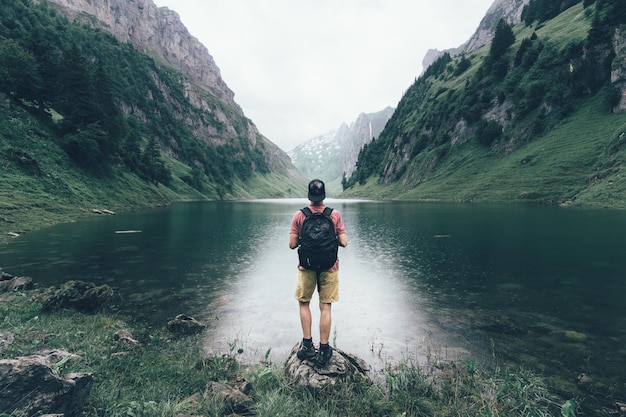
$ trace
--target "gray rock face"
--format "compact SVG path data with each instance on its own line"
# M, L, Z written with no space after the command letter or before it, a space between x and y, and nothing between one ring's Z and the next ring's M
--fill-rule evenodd
M462 48L463 53L469 53L489 43L493 37L496 28L499 21L503 19L508 23L514 25L520 22L523 9L531 0L496 0L488 10L485 16L481 21L475 33Z
M502 18L508 23L514 25L520 22L523 9L531 0L495 0L484 16L475 32L466 43L458 47L440 51L436 49L429 49L422 61L422 65L424 71L444 53L448 51L452 57L462 54L472 52L489 43L493 37L498 23Z
M93 384L93 376L88 373L75 373L61 377L51 368L60 362L74 359L78 357L65 351L53 350L40 352L34 355L12 359L0 360L0 410L11 415L23 415L58 414L68 416L77 415L84 406L86 402Z
M615 55L613 62L611 76L611 82L614 88L621 92L621 97L618 103L613 110L616 113L626 112L626 30L618 29L615 34L613 44Z
M234 101L234 94L222 78L219 69L209 51L198 39L191 35L180 19L179 15L166 7L157 7L152 0L47 0L71 19L77 19L91 26L111 33L118 41L131 44L140 51L163 60L186 76L182 81L185 95L190 104L212 115L212 120L217 120L221 125L208 121L201 117L195 117L185 112L174 112L174 116L188 127L194 136L213 145L223 145L229 143L235 143L243 153L254 151L262 153L269 170L300 180L300 176L292 165L286 153L262 135L252 121L246 118L241 107ZM128 113L143 121L141 112L134 113L136 109L125 102L119 105ZM168 97L168 91L162 89L164 96ZM241 138L245 138L247 143L241 145Z
M288 378L294 383L312 388L322 388L333 385L345 381L354 381L368 384L372 382L368 374L370 367L366 362L355 356L333 347L333 354L328 363L322 368L316 366L313 361L307 360L302 361L297 357L296 353L300 345L296 344L292 349L286 362L285 371Z
M342 179L344 174L349 178L355 169L359 153L363 146L379 136L395 109L390 106L378 112L366 114L362 112L355 121L349 124L344 123L336 130L313 138L291 150L289 154L295 166L309 178L319 177L326 181L327 191L331 194L340 192L340 188L335 188L331 183L338 179Z
M234 94L222 79L219 68L205 46L196 38L191 35L181 21L177 13L165 7L158 8L152 0L131 0L127 1L111 0L92 1L88 0L51 0L49 1L68 9L72 17L83 18L86 22L110 33L122 42L131 44L140 50L154 52L178 70L191 76L195 82L235 108L240 109L234 101Z

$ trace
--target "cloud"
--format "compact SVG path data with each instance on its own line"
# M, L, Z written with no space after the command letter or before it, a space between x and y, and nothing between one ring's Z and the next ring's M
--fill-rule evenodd
M315 1L293 0L154 0L158 6L165 6L177 12L191 33L206 46L219 68L223 79L235 93L235 99L262 134L282 148L288 150L317 135L339 127L341 123L354 121L361 112L376 112L388 106L396 106L402 95L422 71L421 61L429 48L445 49L460 46L472 35L493 0L440 0L433 2L418 0L319 0Z

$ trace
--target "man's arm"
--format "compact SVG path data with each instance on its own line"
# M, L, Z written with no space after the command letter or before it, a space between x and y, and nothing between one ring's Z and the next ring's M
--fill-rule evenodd
M338 235L338 242L339 246L346 247L347 247L348 243L347 234L343 233L343 234Z
M298 246L298 241L299 236L296 234L290 233L289 238L289 248L292 249L296 249Z

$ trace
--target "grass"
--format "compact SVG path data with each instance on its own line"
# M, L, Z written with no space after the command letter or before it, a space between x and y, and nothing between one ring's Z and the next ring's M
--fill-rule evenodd
M406 187L399 182L383 186L373 179L363 186L348 191L345 195L349 197L367 196L384 199L429 200L476 202L538 202L591 207L626 208L626 178L623 166L626 158L622 149L626 127L626 117L622 114L610 114L603 110L600 97L589 101L574 114L547 134L505 156L495 155L492 151L474 143L459 145L463 147L445 155L427 179L414 187Z
M7 243L11 238L8 233L26 233L56 224L75 221L87 216L93 216L92 209L97 208L121 212L166 205L173 201L204 200L221 198L212 184L206 184L201 193L181 180L190 173L189 167L165 154L161 155L174 176L169 186L157 185L144 181L123 168L115 167L107 174L93 174L77 167L57 144L53 134L39 125L38 121L21 108L2 105L0 109L0 176L0 244ZM290 196L299 196L306 183L303 179L301 185L294 185L291 179L276 173L266 174L255 173L245 184L240 179L231 179L231 191L223 193L222 197L227 199Z
M17 292L0 298L1 330L15 334L15 344L0 353L2 359L27 355L42 347L62 348L80 356L81 360L59 366L59 373L92 372L96 380L83 415L103 417L114 416L176 416L180 414L212 416L225 416L233 413L222 401L205 389L209 381L225 382L243 376L251 385L255 416L556 416L564 402L551 393L541 377L523 369L484 371L471 358L458 363L433 360L429 364L419 365L408 360L387 364L380 381L372 384L342 383L324 389L314 390L290 384L283 372L282 364L272 364L268 353L256 363L242 363L235 358L240 351L235 342L224 347L224 353L203 351L202 335L182 338L173 337L162 329L145 329L134 326L122 317L104 313L88 315L69 310L47 314L41 313L41 306L32 301L30 294ZM140 345L125 344L113 340L113 334L119 330L128 330Z

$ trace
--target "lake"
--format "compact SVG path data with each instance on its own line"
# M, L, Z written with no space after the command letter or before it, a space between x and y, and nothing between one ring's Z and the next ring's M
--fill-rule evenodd
M331 343L368 361L376 371L390 361L440 359L457 360L472 358L480 364L525 366L554 379L560 391L577 390L576 379L583 372L607 390L619 392L623 398L626 385L626 211L521 206L327 200L327 205L340 210L348 231L349 248L340 248L340 301L334 304ZM235 344L250 355L263 355L271 348L270 358L276 362L284 360L290 348L301 339L297 302L293 299L298 255L287 247L291 217L307 200L291 200L178 203L166 208L94 218L50 228L19 237L0 249L0 266L11 275L30 275L39 286L58 285L73 278L111 286L123 299L120 310L131 314L139 322L156 329L181 312L208 323L207 349L225 353ZM319 314L314 297L314 340L319 341L316 325Z

